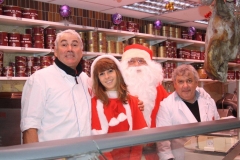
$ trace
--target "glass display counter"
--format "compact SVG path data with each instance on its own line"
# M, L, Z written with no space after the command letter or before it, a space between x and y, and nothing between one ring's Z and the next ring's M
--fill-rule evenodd
M113 155L114 160L117 155L124 156L129 156L129 159L133 158L140 159L149 155L157 154L156 150L157 146L155 142L159 143L168 140L173 140L181 138L188 139L184 145L185 149L184 154L186 160L203 160L208 159L219 160L230 154L237 160L239 152L235 150L238 146L240 122L239 118L232 118L234 119L229 119L207 122L195 123L173 126L124 132L114 133L110 134L67 139L50 141L46 142L18 145L6 147L0 147L0 160L19 160L50 159L73 160L99 160L109 159L109 154ZM209 156L213 156L210 159Z

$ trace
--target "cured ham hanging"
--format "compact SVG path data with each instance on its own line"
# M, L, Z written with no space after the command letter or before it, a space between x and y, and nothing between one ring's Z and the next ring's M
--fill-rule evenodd
M240 34L237 18L234 14L234 10L231 9L231 5L227 5L227 3L231 4L222 0L216 0L213 9L212 14L208 23L205 42L205 55L204 68L206 72L211 79L215 79L224 82L227 80L228 62L235 59L237 55L239 50ZM202 3L208 5L212 4L213 0L202 0Z

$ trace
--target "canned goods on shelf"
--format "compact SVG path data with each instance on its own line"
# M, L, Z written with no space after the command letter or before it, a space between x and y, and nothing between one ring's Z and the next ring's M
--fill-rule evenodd
M146 25L146 33L149 34L153 34L154 33L153 30L153 25L154 24L150 23Z
M149 48L149 43L143 43L142 45L148 48Z
M169 29L169 37L175 37L176 36L175 31L175 27L174 26L170 26Z
M42 41L37 41L33 42L33 48L44 48L44 42Z
M0 46L8 46L8 33L3 31L0 31Z
M48 27L44 29L44 34L47 35L56 35L56 29L51 27Z
M175 38L181 38L181 28L177 27L175 29Z
M38 34L44 35L44 28L39 26L35 26L37 27L32 27L32 33L33 35Z
M166 46L162 45L158 47L158 57L166 57Z
M157 47L153 45L148 47L150 48L148 49L152 50L153 54L153 57L158 57L157 51Z
M236 77L235 72L234 70L228 70L227 75L227 79L230 80L235 80Z
M10 33L8 33L8 45L11 46L16 47L20 47L20 33L14 32Z
M116 42L112 41L107 41L107 53L116 53L116 48L115 45L116 47Z
M34 19L38 19L38 14L36 9L28 8L23 8L22 11L22 18Z
M33 34L32 37L32 41L34 42L39 41L44 42L44 35L42 34Z
M198 32L196 32L195 35L195 40L200 41L202 41L202 33Z
M2 8L3 15L17 17L22 17L22 12L20 7L11 5L4 5Z
M130 38L128 41L129 46L130 45L135 44L139 44L139 38L132 37L134 38Z
M123 52L123 43L121 41L117 41L119 42L116 42L116 53L122 54Z

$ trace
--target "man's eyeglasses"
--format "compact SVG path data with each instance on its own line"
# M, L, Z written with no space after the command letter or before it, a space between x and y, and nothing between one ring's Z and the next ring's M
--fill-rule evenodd
M133 58L129 60L128 63L128 64L132 65L136 63L136 62L141 65L146 64L146 61L142 58Z

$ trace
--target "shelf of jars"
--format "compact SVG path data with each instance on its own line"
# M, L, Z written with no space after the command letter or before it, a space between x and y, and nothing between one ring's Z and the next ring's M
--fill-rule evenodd
M178 44L178 48L186 47L187 46L192 45L197 46L204 47L204 42L200 41L177 38L155 35L142 33L125 31L119 30L100 28L81 25L78 25L61 22L55 22L39 20L24 18L14 17L2 15L0 15L0 24L8 25L21 26L29 27L40 26L45 28L50 27L56 28L58 30L73 29L79 31L95 31L102 32L106 33L107 36L113 36L117 37L117 41L123 41L127 40L132 37L143 38L150 42L148 44L153 45L167 40L176 41Z

